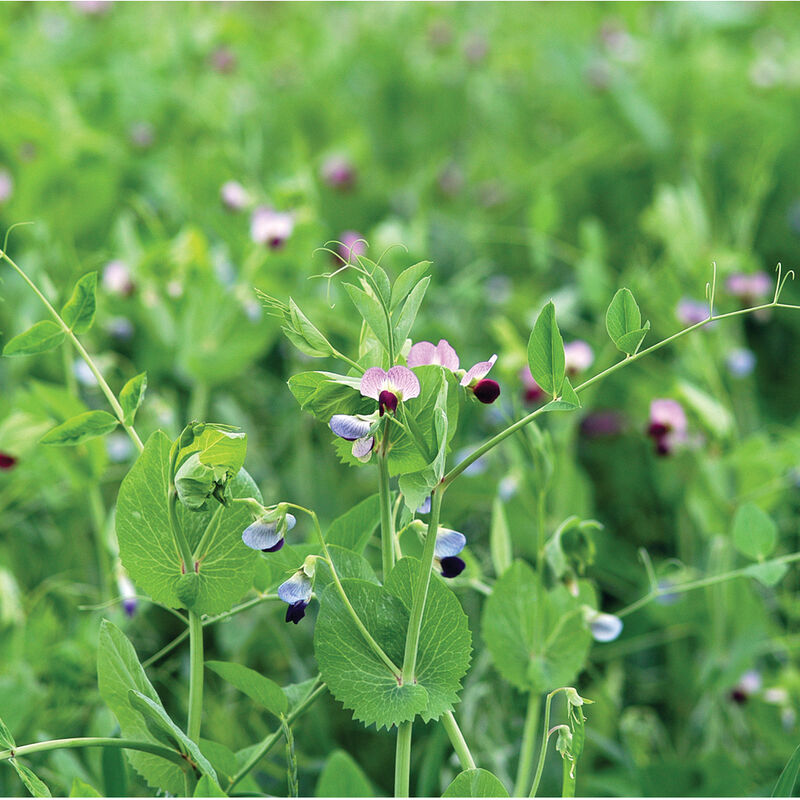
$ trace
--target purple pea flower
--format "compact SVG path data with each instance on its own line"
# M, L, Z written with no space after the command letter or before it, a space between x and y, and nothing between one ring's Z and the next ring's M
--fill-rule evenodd
M772 285L772 280L766 272L760 271L752 274L736 273L727 278L726 287L729 293L738 298L745 304L753 304L767 296Z
M341 438L353 442L352 455L363 462L369 461L374 444L374 437L371 432L376 427L377 414L370 415L334 415L329 422L329 426L333 433Z
M220 189L220 197L223 204L228 210L235 212L243 210L249 204L249 194L243 185L236 181L232 180L224 183Z
M465 569L465 563L458 555L464 548L466 544L466 538L462 533L449 529L440 527L437 532L434 556L434 563L444 578L455 578Z
M122 607L125 613L128 617L132 617L136 612L138 605L137 593L132 582L126 573L120 568L117 577L117 582L118 590L122 599Z
M706 320L709 318L709 307L707 303L690 298L682 298L679 302L676 308L676 316L679 321L686 326L693 325Z
M296 519L292 514L279 512L277 509L258 518L245 529L242 535L243 542L250 548L264 552L276 552L283 547L286 533L293 529L296 523Z
M294 226L294 219L292 213L278 212L266 206L259 206L253 212L251 219L251 238L256 244L265 245L274 250L280 249L292 233Z
M307 574L306 565L299 569L287 580L278 587L277 593L280 599L289 605L284 620L296 624L305 616L305 610L310 601L313 589L312 577Z
M415 374L405 366L393 366L387 372L379 367L372 367L366 370L361 380L360 391L362 395L377 400L379 405L379 416L383 415L387 409L393 413L396 409L399 401L412 399L420 395L420 383Z
M439 365L454 373L458 373L460 361L456 351L447 341L442 339L437 345L426 341L418 342L411 347L407 359L408 365L412 367L426 365ZM500 386L496 381L485 378L498 358L496 354L487 361L477 363L464 373L460 381L461 385L470 389L480 402L487 404L493 403L500 394Z
M584 341L580 340L576 340L569 343L564 346L565 356L565 371L568 376L573 377L591 367L594 360L594 354L592 348Z
M529 367L525 366L519 373L520 378L523 384L524 396L524 401L528 404L535 404L540 402L545 398L546 394L533 377Z
M669 399L656 399L651 402L648 434L654 441L658 455L665 456L670 454L676 445L686 440L688 425L686 416L682 406L677 401Z
M338 154L329 157L323 164L321 170L321 176L323 180L329 187L342 191L346 191L352 189L356 181L356 171L351 161L344 155Z
M337 248L337 255L334 257L337 264L344 264L352 262L355 257L366 254L367 246L363 236L357 231L348 230L340 234L340 242Z

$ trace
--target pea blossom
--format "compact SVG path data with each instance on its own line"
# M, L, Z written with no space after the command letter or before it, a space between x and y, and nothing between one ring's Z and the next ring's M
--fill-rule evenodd
M545 393L533 377L529 367L526 365L519 373L520 380L522 380L524 401L528 404L533 404L541 402L545 397Z
M620 634L623 628L623 623L621 619L615 615L599 612L587 606L583 606L584 618L595 641L603 643L614 641Z
M349 263L357 256L366 254L367 247L363 236L357 231L348 230L340 234L340 242L337 250L336 263Z
M356 172L355 168L349 159L343 155L332 155L323 164L321 170L321 176L325 183L330 187L342 191L350 190L354 185L356 181Z
M277 592L279 598L289 606L284 621L296 624L305 616L305 610L311 599L313 588L313 581L315 570L315 562L316 556L309 556L300 568L288 579L279 586Z
M677 445L686 440L688 426L687 419L682 406L677 401L670 399L656 399L651 402L650 409L650 419L647 433L654 441L658 455L665 456L670 454Z
M500 394L500 387L497 382L485 377L491 369L497 359L497 354L493 355L488 361L479 362L465 372L459 369L459 358L455 350L446 340L442 339L437 345L426 341L418 342L411 347L407 359L408 365L412 367L427 365L438 365L456 374L462 373L460 384L470 389L480 402L487 404L493 403Z
M760 271L752 274L738 273L729 276L726 282L726 287L729 293L747 304L751 304L767 296L770 290L772 283L770 276L766 272Z
M565 371L568 376L572 377L588 369L594 363L594 354L592 349L584 340L575 340L564 345L565 357Z
M220 193L220 198L224 206L231 211L236 212L243 210L248 204L250 199L249 194L244 186L237 181L231 180L226 182L221 186Z
M117 585L122 601L122 607L125 613L129 617L133 617L138 607L138 601L135 588L127 574L120 568L117 575Z
M267 510L245 529L242 535L243 542L250 548L264 552L276 552L283 547L286 533L293 529L296 523L296 518L291 514L287 513L279 506L272 510Z
M294 219L291 213L278 212L266 206L259 206L253 212L251 219L251 239L257 244L266 245L274 250L280 249L292 233L294 226Z
M466 538L462 533L449 529L440 527L437 532L434 556L434 563L444 578L455 578L465 569L465 563L458 555L466 545Z

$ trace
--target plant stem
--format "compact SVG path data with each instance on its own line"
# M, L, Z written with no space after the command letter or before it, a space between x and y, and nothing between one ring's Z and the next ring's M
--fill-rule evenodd
M8 750L0 751L0 762L12 758L59 749L68 749L88 747L99 747L122 748L136 750L153 754L175 763L185 769L191 765L187 758L177 751L157 743L137 740L107 737L77 737L51 740L24 745Z
M523 796L531 781L533 766L535 746L538 733L538 725L541 706L541 695L535 691L530 691L528 697L527 710L524 727L519 761L513 794L514 798Z
M394 794L398 798L408 798L410 793L410 765L413 722L409 721L400 724L397 731Z
M101 598L105 599L111 596L109 577L111 573L109 554L105 539L105 525L106 515L100 490L97 484L92 484L88 492L88 497L92 523L92 530L98 570Z
M372 636L353 607L342 585L322 532L316 513L299 505L287 503L287 507L306 513L311 517L326 560L327 560L337 590L350 615L367 644L389 669L399 682L401 676L401 671L388 656Z
M189 614L190 667L189 708L188 712L187 733L188 737L199 744L202 714L204 667L203 627L201 617L190 609Z
M431 514L421 560L421 567L413 596L406 641L402 676L404 684L415 680L416 661L423 615L429 587L435 552L436 537L438 530L442 498L442 491L437 486L432 495L432 501Z
M774 302L713 316L686 328L657 343L622 360L573 388L577 394L619 370L656 351L682 337L715 321L756 312L762 310L773 308L800 310L800 306ZM446 474L442 482L442 490L446 489L450 484L472 464L505 439L528 424L545 411L547 407L542 406L504 429L475 450Z
M545 762L547 746L550 736L549 726L552 698L559 692L564 690L560 688L549 693L546 697L542 740L536 772L530 792L528 797L535 797L539 786Z
M280 728L265 738L258 749L232 778L227 788L228 794L255 766L275 745L283 736L283 730L281 726ZM320 679L317 675L318 685L291 711L286 715L286 724L290 724L309 708L317 698L326 688L324 684L319 683Z
M144 446L132 425L126 424L124 420L124 413L116 397L94 362L68 325L26 273L2 250L0 250L0 258L6 261L23 279L40 299L57 323L62 329L80 355L89 367L96 379L98 384L123 428L124 428L139 452L143 452Z
M395 548L394 544L395 536L394 523L391 506L391 495L389 481L389 474L387 461L386 446L390 428L386 424L380 450L378 454L379 476L379 492L381 523L381 545L383 580L386 581L395 563Z
M440 719L446 731L463 770L475 769L476 765L469 748L452 711L447 711Z

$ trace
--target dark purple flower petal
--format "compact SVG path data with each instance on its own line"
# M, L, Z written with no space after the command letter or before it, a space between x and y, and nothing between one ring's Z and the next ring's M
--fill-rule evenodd
M283 547L285 542L285 538L281 538L275 545L263 548L262 547L262 552L269 553L278 551Z
M308 604L307 602L300 600L290 605L287 609L285 619L287 623L290 622L297 624L305 615L305 610Z
M465 568L465 563L460 557L454 556L447 556L440 560L442 576L446 578L456 578Z
M16 457L4 452L0 452L0 469L5 470L9 470L13 469L17 465L17 461Z
M485 404L491 404L500 396L500 387L498 383L491 379L484 379L477 382L472 389L475 395L479 401Z
M392 413L395 413L398 403L398 398L392 391L384 390L380 392L378 400L379 406L379 413L382 417L386 410Z

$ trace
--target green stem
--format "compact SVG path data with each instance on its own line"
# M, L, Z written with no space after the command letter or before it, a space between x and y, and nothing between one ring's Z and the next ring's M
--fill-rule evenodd
M347 356L331 346L332 355L336 358L341 360L348 364L360 374L362 374L365 372L365 368Z
M527 710L522 739L520 757L513 794L514 797L522 797L531 781L533 769L535 746L538 733L538 725L541 708L541 697L539 693L531 690L528 697Z
M421 566L413 596L405 647L402 677L404 683L415 681L415 674L417 654L423 614L427 598L435 552L436 537L438 530L442 498L442 490L437 486L432 495L432 503L430 520L422 555Z
M203 381L197 381L193 387L190 398L188 411L190 420L203 421L207 415L209 399L209 386Z
M566 758L563 758L562 775L562 798L575 798L576 778L575 772L577 767L576 763Z
M577 394L619 370L660 349L680 338L715 321L751 313L766 309L773 308L800 310L800 305L782 304L784 303L773 302L714 316L688 327L659 342L620 361L574 388ZM445 475L442 482L442 489L446 489L452 482L472 464L505 439L528 424L546 411L546 406L542 406L509 426L480 446Z
M188 737L199 744L202 714L204 667L203 627L201 617L190 609L189 614L190 664L189 707L188 713L187 732Z
M207 526L192 556L193 562L201 559L210 539L216 536L221 524L221 519L225 506L219 504Z
M228 794L256 765L275 745L283 736L282 726L263 740L260 746L232 778L227 788ZM286 724L290 724L309 708L326 687L320 683L306 696L307 697L286 715ZM317 682L321 681L318 675Z
M407 798L410 794L410 765L413 722L408 721L400 724L397 731L394 794L396 798Z
M124 413L116 397L94 362L68 325L39 289L27 275L4 251L0 249L0 257L8 263L24 280L39 298L69 339L79 354L90 368L115 415L140 453L144 450L144 445L132 425L126 424L124 420Z
M103 747L131 749L156 755L177 764L184 769L192 765L187 758L177 751L156 743L136 740L107 737L77 737L45 741L20 746L9 750L0 751L0 761L58 749L70 749L88 747Z
M655 588L638 600L616 612L616 616L623 617L628 615L639 609L658 597L686 592L710 586L740 577L752 577L752 570L754 566L769 566L793 563L800 560L800 552L795 552L745 567L684 583L666 586L662 588Z
M378 454L379 476L379 490L381 525L381 545L383 580L386 581L395 563L395 534L393 517L391 507L391 497L386 449L390 427L386 425L380 450Z
M101 596L104 599L111 596L109 577L111 573L109 554L105 539L105 525L106 515L100 490L97 484L92 484L88 493L88 497L91 515L93 538L96 556Z
M552 698L562 689L557 689L550 693L546 696L542 742L536 772L530 792L528 797L535 797L537 792L544 766L547 746L549 739L549 726Z
M401 671L388 656L375 640L361 620L351 603L342 585L323 535L316 513L299 505L287 503L287 507L306 513L311 517L326 560L329 566L337 590L350 615L367 644L389 669L399 682L401 677Z
M446 731L463 770L475 769L476 765L469 748L452 711L447 711L440 719Z

